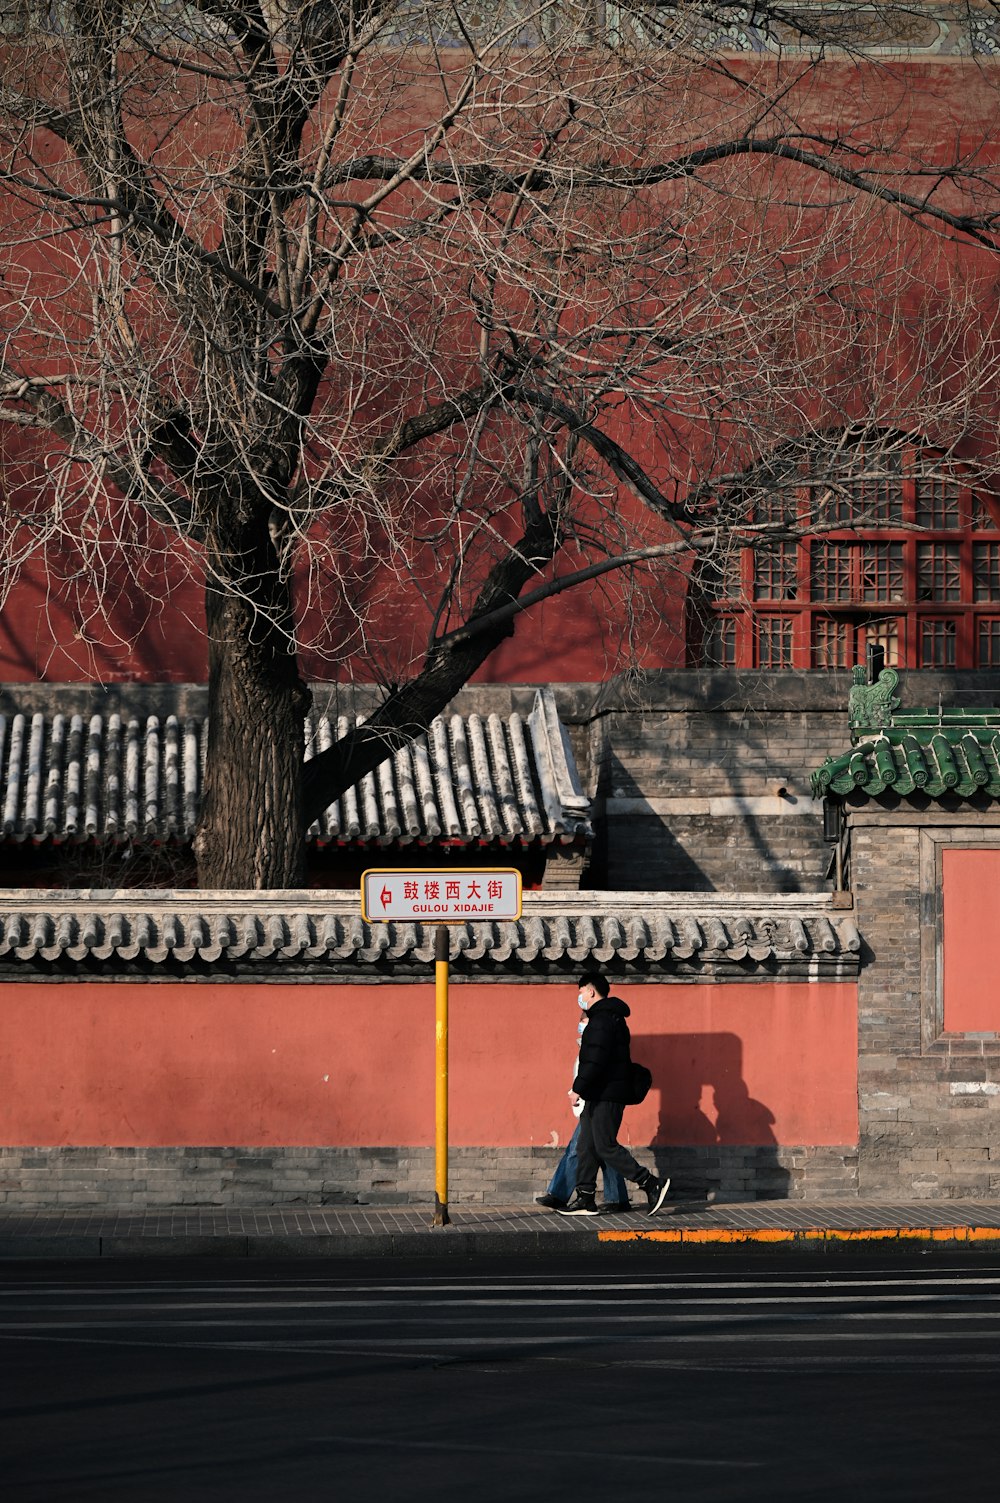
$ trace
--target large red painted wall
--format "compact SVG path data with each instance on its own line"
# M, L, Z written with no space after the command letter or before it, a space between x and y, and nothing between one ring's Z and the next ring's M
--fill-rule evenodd
M0 1008L0 1142L9 1145L420 1146L434 1142L434 995L428 985L27 984L6 986ZM623 1136L636 1144L842 1145L857 1142L856 988L851 984L774 984L654 985L628 988L634 1055L653 1068L655 1085L645 1104L627 1111ZM565 1097L578 1015L572 986L457 985L452 986L450 1136L455 1147L563 1144L575 1125Z
M942 162L965 150L988 166L1000 138L995 72L981 60L937 59L916 62L882 57L860 66L851 61L770 63L757 58L730 58L724 69L706 75L684 137L712 139L720 118L749 96L738 75L746 70L767 89L777 68L791 91L782 95L789 119L798 118L804 130L889 143L901 156ZM101 623L86 585L74 582L81 599L70 599L66 585L49 592L43 566L28 571L0 617L0 679L8 681L201 681L206 675L200 580L168 552L167 579L141 579L130 554L110 583L110 623ZM611 577L600 588L555 600L523 622L476 677L517 682L600 680L623 665L628 656L621 641L627 605L619 582ZM876 233L896 242L899 259L918 271L932 290L954 266L982 289L971 304L970 325L979 317L989 326L996 305L994 260L972 247L958 247L890 216ZM396 665L425 643L430 617L418 593L396 599L391 570L359 586L350 608L369 606L392 627L380 649L393 655L383 671L397 678ZM674 578L650 601L636 634L643 667L680 667L684 661L680 606L684 581ZM661 480L684 473L690 456L700 454L698 436L675 417L638 435L617 434L624 442L634 438L643 459ZM18 470L34 474L46 463L37 438L14 428L4 434L2 485L10 502L16 504ZM428 109L420 94L432 87L416 73L378 127L390 143L396 130L407 141L407 110L422 121ZM304 661L306 675L323 679L336 672L369 682L374 664L346 651L339 660ZM770 193L772 227L780 234L785 213L797 227L800 202L813 196L797 182L795 191ZM43 289L50 252L27 238L18 253L36 288ZM902 327L896 326L885 347L905 365ZM771 169L760 163L738 168L749 185ZM666 433L674 433L677 453L669 452Z

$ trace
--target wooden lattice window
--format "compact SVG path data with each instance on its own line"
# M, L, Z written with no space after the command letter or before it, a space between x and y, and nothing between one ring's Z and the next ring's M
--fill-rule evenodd
M752 548L735 546L723 557L701 563L691 580L688 603L688 646L690 663L739 668L845 668L864 659L868 644L880 645L890 666L964 668L1000 666L1000 523L960 470L929 449L889 436L885 445L842 439L830 443L822 456L782 461L748 476L744 490L753 495L745 515L755 524L783 525L802 536L769 540Z
M1000 667L1000 618L980 617L978 621L978 659L980 667Z

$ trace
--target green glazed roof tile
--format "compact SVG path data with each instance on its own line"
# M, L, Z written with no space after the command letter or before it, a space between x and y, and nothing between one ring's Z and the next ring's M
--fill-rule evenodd
M899 671L883 667L874 682L866 682L866 669L860 665L854 668L848 706L848 723L852 746L837 757L830 757L812 775L811 784L815 797L856 792L873 798L890 789L902 796L922 792L933 799L949 792L965 798L982 791L987 797L1000 799L1000 707L956 708L942 706L899 709L899 699L893 692L899 684Z
M928 772L924 762L921 747L914 737L904 734L901 744L901 749L904 762L911 785L910 792L914 788L923 788L928 780Z
M985 786L994 781L1000 781L1000 748L994 743L981 744L984 764L987 774L987 782Z
M956 760L946 737L942 734L938 734L932 737L929 750L936 765L940 782L945 789L954 789L959 783L960 775Z
M899 775L899 771L890 744L884 740L879 740L874 743L873 754L876 770L884 785L888 786L896 783Z
M975 730L955 727L937 730L922 743L914 736L911 727L893 726L881 730L878 735L859 743L838 757L828 758L812 776L812 790L818 798L827 793L844 794L857 790L873 798L889 789L903 796L919 790L933 798L950 791L966 798L982 790L988 797L1000 798L1000 729L982 727Z
M961 749L967 763L970 775L976 787L983 787L988 784L990 777L983 755L974 736L966 734L962 739Z

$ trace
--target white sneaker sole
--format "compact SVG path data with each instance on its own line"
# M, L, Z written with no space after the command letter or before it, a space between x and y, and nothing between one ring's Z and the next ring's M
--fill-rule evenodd
M650 1207L647 1214L652 1215L656 1214L661 1208L669 1190L670 1184L670 1179L668 1178L662 1182L660 1192L655 1204Z

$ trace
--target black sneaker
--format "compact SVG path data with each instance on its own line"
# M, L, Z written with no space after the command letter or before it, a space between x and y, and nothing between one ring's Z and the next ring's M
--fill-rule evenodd
M661 1208L669 1190L670 1182L669 1177L661 1181L650 1174L640 1187L647 1198L648 1215L656 1214Z
M535 1197L535 1204L543 1208L553 1210L561 1210L567 1205L567 1201L560 1197L549 1194L545 1194Z
M631 1203L628 1201L617 1203L613 1202L609 1203L604 1203L599 1209L598 1214L602 1215L623 1214L632 1210Z
M558 1213L567 1216L597 1216L599 1213L596 1206L595 1195L577 1192L567 1205L558 1209Z

